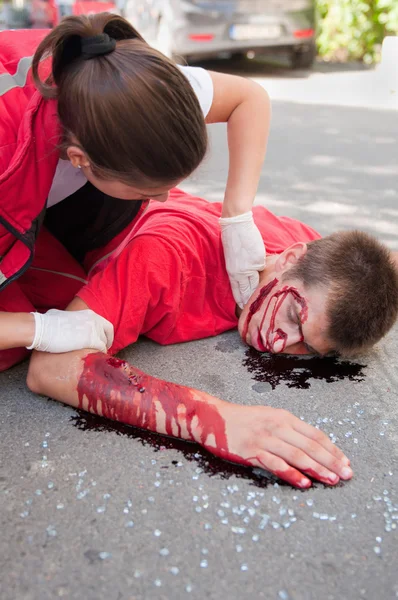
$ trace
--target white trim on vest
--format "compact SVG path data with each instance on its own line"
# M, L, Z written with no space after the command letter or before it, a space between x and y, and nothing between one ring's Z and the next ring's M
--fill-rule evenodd
M12 75L9 73L4 73L0 74L0 95L3 95L9 91L17 87L23 88L26 84L29 70L33 59L33 56L21 58L18 63L17 69L14 75Z

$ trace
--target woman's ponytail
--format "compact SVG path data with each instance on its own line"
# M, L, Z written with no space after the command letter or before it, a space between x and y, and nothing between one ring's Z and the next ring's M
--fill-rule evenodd
M138 39L145 43L142 37L129 22L120 16L108 13L101 13L94 15L87 15L66 17L41 42L34 55L32 63L32 72L35 85L44 98L58 98L58 89L62 84L66 72L72 64L79 60L83 61L86 57L84 55L84 39L97 37L102 34L107 34L111 40L119 41L129 39ZM51 76L45 82L40 78L39 67L42 60L52 56L52 63Z

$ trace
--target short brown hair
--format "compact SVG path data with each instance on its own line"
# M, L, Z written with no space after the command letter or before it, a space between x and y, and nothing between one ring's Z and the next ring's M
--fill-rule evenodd
M292 269L285 273L284 278L297 278L307 286L323 285L328 289L327 314L329 325L327 336L337 353L344 355L350 355L367 349L381 339L395 323L398 315L398 274L390 251L374 237L359 231L347 231L335 233L309 243L307 252Z
M45 37L38 47L33 58L32 71L37 88L45 98L56 98L58 102L58 115L64 131L65 146L78 145L88 155L94 175L104 179L115 179L131 185L150 187L172 183L190 175L203 160L207 147L207 134L203 114L195 93L185 76L173 62L147 44L138 32L124 19L116 15L102 13L93 15L67 17ZM99 35L104 33L116 40L116 48L108 54L85 60L82 54L82 39ZM40 60L52 56L52 75L45 83L41 80L39 72ZM72 142L72 135L79 143Z

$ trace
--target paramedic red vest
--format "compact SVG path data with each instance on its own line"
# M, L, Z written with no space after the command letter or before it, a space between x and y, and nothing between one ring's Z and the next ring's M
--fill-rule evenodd
M34 87L30 68L32 57L36 48L47 32L35 30L0 31L0 290L17 278L26 270L32 261L36 236L38 232L59 157L58 148L60 137L60 130L56 113L56 101L43 100ZM48 74L49 62L43 64L43 75Z

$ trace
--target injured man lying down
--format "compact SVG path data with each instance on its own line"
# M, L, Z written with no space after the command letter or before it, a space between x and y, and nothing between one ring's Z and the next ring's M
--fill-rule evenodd
M267 254L267 264L256 290L242 311L235 305L225 267L218 225L222 205L190 196L179 190L173 190L166 204L152 202L116 252L93 265L88 281L69 306L70 310L91 309L113 323L115 330L114 343L108 355L88 349L64 354L34 353L30 363L27 383L33 392L46 395L68 404L120 422L196 442L223 459L265 469L300 489L310 487L312 477L331 486L353 477L349 459L320 431L284 410L270 407L238 405L200 391L155 378L112 356L142 335L161 344L180 343L216 335L237 327L242 340L261 352L327 355L333 353L348 355L366 350L383 337L394 324L398 310L398 280L391 253L373 237L356 231L346 231L322 238L311 228L290 218L275 216L263 207L254 207L254 216L263 238Z

